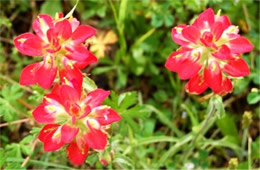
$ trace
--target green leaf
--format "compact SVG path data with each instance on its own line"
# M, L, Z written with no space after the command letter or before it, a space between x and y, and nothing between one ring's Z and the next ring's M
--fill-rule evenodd
M167 136L150 136L152 137L148 137L142 138L137 140L135 146L137 146L149 144L163 142L177 142L180 140L178 139L173 137Z
M32 147L29 145L22 145L21 148L22 153L26 155L31 155L33 152Z
M168 14L164 15L164 20L166 28L167 27L172 26L174 22L174 18L173 17L170 13L167 15Z
M97 86L93 80L86 76L83 78L83 85L82 83L83 88L90 92L91 91L95 90L96 88L97 90Z
M45 13L51 15L53 17L54 17L56 13L62 11L61 1L55 0L46 0L41 7L40 13Z
M6 99L9 101L14 101L18 99L23 96L24 92L18 84L13 84L15 85L8 86L4 86L4 87L1 92L0 94Z
M165 102L168 98L168 97L167 93L163 90L159 90L157 91L153 94L155 99L160 102Z
M258 136L256 140L253 142L251 146L252 147L251 151L252 149L252 159L260 159L260 149L259 151L260 145L260 136Z
M0 148L0 159L1 157L0 162L0 167L1 169L4 164L6 160L6 158L4 154L5 152L3 148Z
M239 144L239 140L240 141L237 128L233 118L230 115L226 114L226 115L216 121L216 123L221 132L224 136L233 136L236 140L236 144Z
M105 66L103 67L98 67L94 69L93 68L92 74L96 75L105 73L115 68L114 66Z
M3 119L8 122L10 122L17 119L17 114L15 108L6 100L0 97L0 116L3 116Z
M156 123L156 121L154 120L145 119L147 120L144 122L144 127L142 133L144 137L151 136L153 135L155 129Z
M118 106L120 106L120 110L124 110L133 105L136 104L137 100L137 92L133 91L134 92L127 92L119 95L118 102Z
M14 143L6 145L5 150L7 151L7 155L8 159L10 157L22 158L21 150L20 145L16 143Z
M236 139L232 136L227 136L219 140L215 140L209 139L204 141L200 141L202 142L198 145L210 146L217 147L227 147L233 149L238 154L242 153L242 149L236 144Z
M122 121L126 121L135 132L138 132L140 128L139 125L138 123L137 125L135 118L144 118L148 116L150 112L149 108L148 110L144 105L138 105L137 102L137 93L135 92L127 92L119 95L119 96L115 94L116 93L112 91L110 95L110 98L108 98L102 103L109 106L110 106L118 112L122 117Z
M250 104L255 104L259 102L260 100L260 94L257 92L250 92L247 97L247 102Z
M30 134L35 135L33 136L38 136L38 135L41 130L41 128L35 127L34 126L30 132Z
M87 19L95 15L95 11L96 13L95 9L91 9L84 11L82 14L82 18L86 20Z
M155 13L153 13L152 16L152 20L151 24L152 26L157 28L158 27L162 26L163 24L163 17Z
M147 109L148 109L153 112L156 113L156 114L161 122L166 125L174 131L177 136L182 136L182 134L180 130L175 126L177 125L174 125L173 121L169 120L169 118L162 112L154 107L155 106L150 105L146 105Z
M130 169L135 169L134 162L129 158L121 154L115 154L115 159L113 161L114 163L118 163L119 164L125 168L127 169L132 168Z
M102 18L105 17L106 13L106 9L107 9L105 5L101 6L101 7L97 9L97 15Z
M30 135L26 136L25 139L24 137L20 143L21 144L28 144L32 142L35 138L34 136Z
M117 74L118 78L116 82L116 89L119 89L125 86L127 82L127 78L128 76L127 72L124 71L120 69L118 69L118 76Z

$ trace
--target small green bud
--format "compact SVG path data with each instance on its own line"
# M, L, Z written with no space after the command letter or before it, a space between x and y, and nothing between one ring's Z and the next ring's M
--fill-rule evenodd
M238 159L236 158L231 158L229 161L229 169L236 169L238 165Z
M109 165L112 159L111 157L111 153L108 151L105 150L99 153L99 160L101 164L105 166Z
M249 111L245 111L242 118L242 128L244 129L249 128L249 127L252 122L252 113Z

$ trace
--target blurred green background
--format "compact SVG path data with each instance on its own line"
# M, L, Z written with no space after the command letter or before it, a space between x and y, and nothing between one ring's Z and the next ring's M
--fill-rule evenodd
M99 58L99 62L88 67L82 71L89 74L99 87L114 91L105 103L116 109L123 117L122 122L112 126L111 133L110 145L107 151L112 159L108 169L187 169L231 168L246 169L260 167L259 137L260 127L260 108L259 103L260 99L259 88L260 81L259 28L259 1L246 0L116 0L80 0L73 15L84 24L91 25L97 29L97 35L89 40L91 50ZM86 159L86 163L79 167L68 163L65 150L49 153L42 152L42 144L38 143L35 148L31 147L41 125L34 122L30 111L41 102L41 96L46 92L36 86L26 87L20 87L18 83L22 68L41 59L22 55L14 48L13 38L21 33L32 32L32 23L38 14L45 13L54 16L56 12L68 13L77 2L73 0L50 0L40 1L29 0L0 0L0 115L0 141L0 165L8 169L19 169L25 158L30 154L30 159L26 165L27 168L37 169L58 168L68 169L73 168L105 168L98 162L99 154L92 154ZM227 111L218 113L216 123L212 123L204 134L198 139L191 154L187 154L191 148L191 141L195 136L201 126L210 106L210 101L200 102L207 97L186 94L184 86L186 82L179 80L178 76L165 69L164 64L170 53L180 47L171 40L171 29L180 24L189 24L204 10L210 7L216 12L221 9L221 15L228 15L233 25L238 25L240 29L240 34L247 37L255 47L253 51L242 56L250 66L251 74L245 78L233 80L234 86L234 92L226 96L217 103ZM15 121L21 122L14 125L4 125ZM208 90L204 95L209 94Z

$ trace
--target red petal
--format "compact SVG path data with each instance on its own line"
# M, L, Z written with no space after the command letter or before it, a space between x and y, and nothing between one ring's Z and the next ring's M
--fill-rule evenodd
M78 26L76 30L72 33L71 39L72 39L75 45L78 44L83 43L87 39L93 36L94 34L95 36L96 31L93 27L85 25L82 25Z
M25 55L32 56L41 56L43 55L42 50L42 43L43 43L41 39L37 36L31 33L25 33L21 35L20 35L14 39L14 42L15 46L18 50L20 52Z
M82 45L77 45L79 46L66 47L66 49L70 52L67 56L66 54L66 57L72 60L79 61L81 62L86 60L86 58L87 60L89 56L89 52L87 48Z
M229 48L227 47L229 46L223 45L222 45L219 50L218 52L212 54L213 56L219 59L224 60L228 60L232 58L231 52Z
M82 74L78 68L73 66L70 64L67 63L71 61L64 61L64 69L60 70L59 72L60 78L60 82L61 80L62 84L71 86L75 88L78 92L80 95L81 91L81 88L83 80L83 78Z
M211 31L215 37L215 41L218 41L224 31L224 28L221 22L215 22L211 28Z
M40 16L39 14L35 20L32 25L33 29L37 35L43 39L44 41L46 38L47 30L51 28L53 28L53 20L51 16L44 14L40 14Z
M203 79L203 76L198 74L196 75L190 79L188 83L186 84L186 88L189 94L190 93L200 94L203 93L208 87L208 86Z
M36 74L38 69L40 65L40 63L33 63L35 64L31 64L25 67L22 71L20 77L20 84L23 85L31 85L36 83L37 82L36 79Z
M67 100L69 103L74 103L78 101L79 101L80 97L80 95L76 89L66 85L62 85L60 91L61 99L63 100L64 106L67 104L65 104Z
M59 84L55 84L53 88L52 89L51 93L49 94L44 95L48 98L50 98L58 102L58 103L62 103L62 101L60 97L60 85ZM43 102L45 104L49 104L49 103L44 97Z
M231 93L233 89L233 86L231 80L227 77L223 80L222 85L222 87L219 92L218 90L216 93L221 94L219 95L224 95L228 93Z
M44 62L40 68L38 69L37 74L37 82L42 88L46 89L50 88L52 84L56 77L57 71L57 67L55 67L54 62L52 57L48 56L46 56L44 60Z
M72 142L74 138L75 138L79 131L79 128L75 128L68 125L63 125L61 129L61 138L63 139L61 139L64 143L68 143Z
M172 31L172 37L173 41L182 46L186 46L190 43L186 41L186 40L182 35L182 30L186 27L188 26L185 25L178 25L178 26L173 28Z
M54 151L59 149L65 144L61 141L62 140L58 141L54 139L53 138L54 133L57 131L60 125L56 124L47 124L49 125L45 125L42 130L41 130L38 138L43 142L44 146L44 150L45 152Z
M85 160L88 154L88 145L86 144L81 148L79 148L76 142L73 142L67 147L66 151L67 149L67 154L70 161L74 164L79 165L83 163L84 163Z
M199 15L199 16L192 25L196 26L199 30L203 29L204 28L209 28L213 25L215 20L215 16L214 11L210 8L209 8Z
M84 68L90 64L97 62L97 57L95 55L88 51L88 57L83 61L76 61L75 66L79 68L79 69L83 69Z
M211 61L208 68L205 68L204 73L204 79L207 84L214 92L218 91L221 87L222 83L222 73L218 63L215 61Z
M229 41L230 47L232 53L243 53L250 52L254 47L247 39L243 37L238 37L240 38L237 38L233 40Z
M89 98L89 100L87 100L87 104L91 106L91 108L93 108L101 105L101 104L105 99L106 98L109 96L110 92L111 91L106 91L102 89L97 89L93 91L89 93L88 92L87 98Z
M231 80L227 77L226 77L223 82L223 87L224 91L228 93L232 92L233 88L233 86Z
M222 24L222 26L224 30L228 28L231 24L230 20L229 19L225 14L224 16L220 16L217 18L217 22L221 22Z
M66 20L63 20L59 22L58 21L55 25L55 28L54 28L56 35L57 33L59 37L60 35L62 39L65 40L69 39L72 34L72 30L71 25L69 21L65 19Z
M181 68L180 65L183 59L184 58L185 58L184 54L189 51L191 50L189 49L181 48L176 51L171 53L165 64L165 67L169 70L174 72L178 72L180 69Z
M200 31L194 26L188 26L184 28L182 32L183 37L188 40L196 44L198 41L200 37Z
M101 130L97 130L88 125L90 131L84 136L87 143L90 148L99 150L103 150L106 146L107 142L107 138L106 134L104 134Z
M226 63L224 67L225 68L221 69L231 76L235 77L239 77L249 75L250 73L249 67L248 66L246 62L240 57L238 59L234 58L234 59L229 60L227 64Z
M33 116L36 121L40 123L46 123L50 124L55 123L55 119L51 113L46 112L45 107L45 105L39 105L33 112Z
M183 61L180 66L181 68L178 73L179 76L181 80L185 80L189 79L195 75L199 72L202 66L198 63L196 62L197 60L194 61L190 59L187 59Z
M105 108L102 106L101 105L101 109L97 108L96 107L94 112L95 114L95 119L102 125L108 125L114 122L116 122L121 120L121 117L115 110L111 109Z

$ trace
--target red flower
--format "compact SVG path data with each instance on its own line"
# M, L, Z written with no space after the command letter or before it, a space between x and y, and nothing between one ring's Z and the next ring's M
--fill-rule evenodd
M40 14L37 18L33 23L33 29L36 34L29 33L25 33L19 36L14 39L15 47L23 54L31 56L43 56L43 61L33 64L26 66L22 71L20 79L20 84L23 85L39 84L43 88L49 88L52 84L56 76L58 70L61 75L61 72L66 72L70 70L72 76L79 73L82 78L75 76L75 78L79 78L79 83L83 77L79 71L81 69L92 63L97 61L97 59L92 53L88 51L87 46L83 44L85 41L96 33L95 29L89 26L85 25L79 25L79 23L76 19L71 17L70 19L63 18L63 14L61 14L54 19L48 15L44 14Z
M250 73L249 68L245 61L241 58L240 53L245 53L252 50L253 46L246 38L242 37L238 34L238 27L231 24L227 16L223 16L215 15L212 9L210 8L199 15L199 16L192 25L179 25L172 29L172 37L175 42L181 46L179 49L171 54L166 62L165 67L171 71L176 72L182 80L190 79L186 86L187 91L190 93L194 93L199 94L205 91L208 87L212 89L214 93L221 94L232 92L232 84L229 78L232 77L239 77L248 75Z
M105 105L100 105L110 92L102 89L97 89L91 92L87 93L83 90L81 92L81 87L72 83L66 85L64 81L62 85L55 85L51 93L44 96L43 102L33 111L33 115L36 121L42 123L47 123L40 132L39 139L44 143L44 152L59 150L64 144L68 144L67 149L68 159L75 164L82 164L87 156L89 147L96 150L103 150L107 144L107 135L106 130L112 122L120 121L121 117L113 109Z

